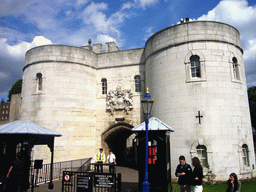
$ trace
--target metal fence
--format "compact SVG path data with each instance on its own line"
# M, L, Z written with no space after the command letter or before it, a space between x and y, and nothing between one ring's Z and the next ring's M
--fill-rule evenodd
M89 171L90 167L90 163L92 158L85 158L87 159L82 159L67 161L53 163L53 180L62 178L62 172L65 171ZM42 169L34 169L34 165L35 163L36 162L32 161L30 171L30 175L29 182L30 180L32 185L32 178L34 178L34 183L35 185L41 183L46 183L50 181L50 163L48 164L43 164Z

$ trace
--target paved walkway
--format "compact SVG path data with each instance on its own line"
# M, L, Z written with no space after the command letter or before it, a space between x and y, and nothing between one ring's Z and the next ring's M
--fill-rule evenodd
M122 192L137 192L138 190L138 171L136 170L125 167L121 167L117 166L116 169L116 173L121 173L122 187ZM34 192L61 192L62 182L61 180L55 180L54 182L53 180L54 188L53 190L48 189L48 184L42 184L37 187L34 188ZM31 192L31 189L29 189L28 192Z

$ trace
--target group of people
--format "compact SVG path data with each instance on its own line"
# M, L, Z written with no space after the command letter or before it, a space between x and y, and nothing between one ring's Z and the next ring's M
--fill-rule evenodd
M95 155L95 162L97 171L98 173L100 168L100 172L103 172L103 163L109 163L109 171L110 173L114 173L114 166L116 163L116 158L112 151L110 149L109 154L107 157L107 159L105 159L105 153L103 152L103 148L100 148L98 152Z
M176 169L175 174L178 178L178 192L191 192L191 184L193 187L193 192L202 192L203 190L202 182L203 176L203 169L199 159L196 157L192 158L192 166L194 167L193 171L189 164L187 164L184 156L180 156L179 158L179 162L180 162ZM241 184L239 180L238 182L237 176L235 173L231 173L228 182L228 187L226 191L227 192L240 192L241 188Z

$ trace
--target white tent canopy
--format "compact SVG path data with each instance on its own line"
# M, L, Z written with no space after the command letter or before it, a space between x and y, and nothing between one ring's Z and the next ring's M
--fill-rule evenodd
M174 132L174 129L169 126L160 120L155 117L151 117L149 120L148 129L150 131L158 131L156 130L163 131L169 131ZM145 131L145 122L143 122L143 123L133 128L132 131Z
M60 133L44 127L36 124L29 121L16 121L1 125L0 126L0 134L25 134L42 135L57 136L61 136L61 134Z

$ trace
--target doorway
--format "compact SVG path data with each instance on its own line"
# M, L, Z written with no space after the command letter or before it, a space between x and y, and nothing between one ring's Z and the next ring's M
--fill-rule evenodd
M116 157L117 164L121 166L132 167L134 167L135 161L135 151L133 145L133 139L135 135L132 131L132 126L128 124L118 124L108 129L102 136L103 142L108 146L109 150L112 150ZM107 150L106 155L109 154Z

